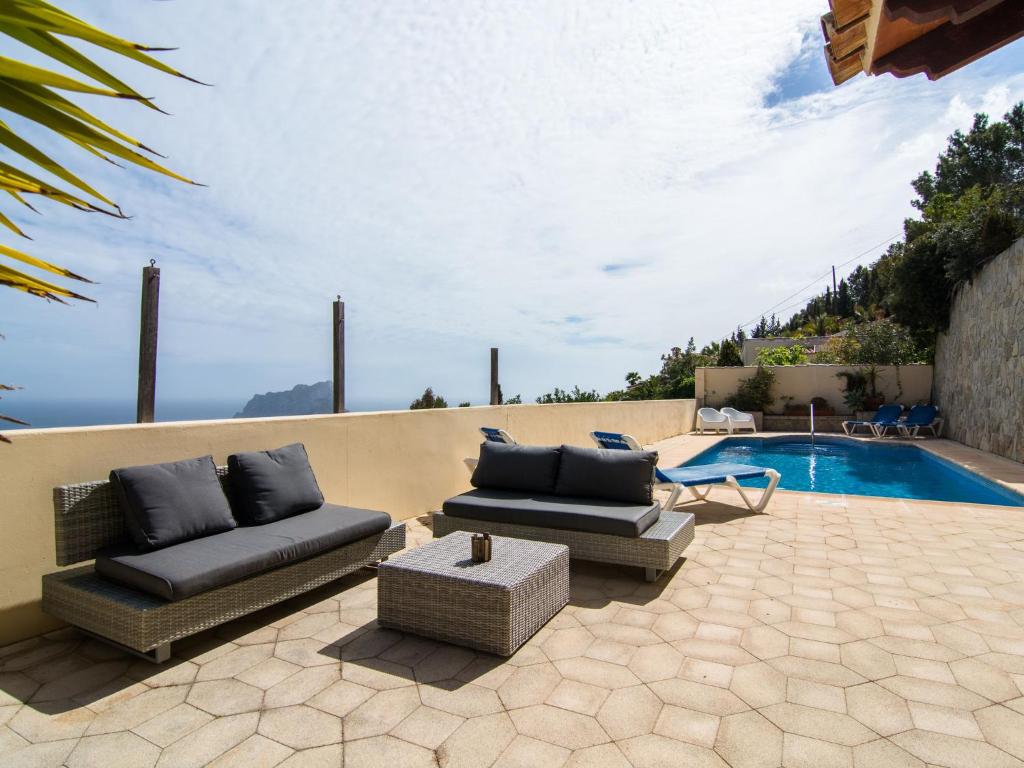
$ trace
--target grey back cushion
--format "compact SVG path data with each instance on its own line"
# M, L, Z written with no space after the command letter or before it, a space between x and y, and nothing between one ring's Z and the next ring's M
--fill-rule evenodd
M111 470L110 480L119 499L130 536L140 550L149 551L232 529L237 526L218 477L212 455L170 463L123 468Z
M272 450L234 454L228 457L228 472L236 516L246 524L263 524L318 508L325 502L311 468L304 446L300 442Z
M516 445L486 441L481 444L479 460L471 478L471 484L477 488L500 489L552 493L554 489L560 461L560 449L555 447Z
M586 497L640 504L653 504L654 471L659 456L655 451L636 451L581 448L563 445L561 449L561 461L554 493L561 496Z

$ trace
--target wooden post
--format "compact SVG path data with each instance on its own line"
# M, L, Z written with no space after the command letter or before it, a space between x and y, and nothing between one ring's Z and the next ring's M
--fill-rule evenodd
M498 348L490 348L490 405L501 405L501 395L499 381L498 356Z
M333 306L333 413L341 413L345 412L345 354L344 303L338 294Z
M137 423L154 422L158 328L160 269L155 266L155 260L150 259L150 266L142 268L142 279L137 406Z

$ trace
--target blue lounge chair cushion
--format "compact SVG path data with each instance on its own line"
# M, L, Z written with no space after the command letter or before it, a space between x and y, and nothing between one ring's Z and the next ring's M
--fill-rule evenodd
M761 467L730 463L717 463L711 464L678 467L662 470L658 470L659 482L675 483L685 487L716 484L724 482L727 476L731 476L738 480L764 477L768 469Z
M443 513L450 516L492 522L499 522L555 529L572 530L635 538L639 536L658 520L661 510L660 503L634 504L591 497L575 498L507 490L477 489L446 500L442 507Z
M110 480L123 512L128 531L136 547L143 551L154 550L204 536L230 530L236 526L229 503L218 478L212 455L169 463L113 469L110 474Z
M380 534L390 526L390 516L383 512L324 504L317 509L263 525L247 526L144 553L129 545L107 548L96 557L96 572L106 578L170 601L180 600L284 565L311 557L367 537Z
M273 450L233 454L228 457L228 475L232 491L235 511L240 520L248 524L263 524L318 508L325 502L311 468L304 446L300 442Z
M585 448L563 445L561 449L561 459L555 490L556 496L587 497L634 504L648 505L653 503L654 474L658 458L657 451L631 451Z
M479 459L470 481L475 488L502 489L543 493L554 493L560 460L560 449L556 447L516 445L500 442L484 441L480 447Z

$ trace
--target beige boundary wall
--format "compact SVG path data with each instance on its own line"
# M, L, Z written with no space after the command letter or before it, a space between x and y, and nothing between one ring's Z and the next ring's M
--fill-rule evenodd
M385 510L400 520L436 510L445 498L468 489L468 475L461 458L477 454L480 426L502 427L523 443L592 445L587 434L594 429L628 432L645 444L692 430L695 410L694 400L503 406L413 411L17 431L10 446L0 446L0 486L3 490L0 524L0 646L59 626L39 610L41 575L58 569L54 562L52 487L105 478L112 468L212 454L220 465L231 452L272 448L294 442L304 442L326 500L337 503Z
M808 364L796 366L767 366L775 375L773 394L776 402L768 409L768 413L781 413L786 403L782 398L786 396L793 397L793 404L809 404L812 397L822 397L840 414L850 411L843 401L844 381L836 376L836 372L867 367L861 366ZM886 395L886 400L909 405L931 402L932 365L909 365L905 366L880 366L877 383L879 391ZM695 373L696 397L698 405L725 406L740 382L756 373L756 366L715 368L698 368Z
M1020 239L1007 250L988 263L972 282L961 287L953 299L948 332L939 335L936 350L936 399L946 418L946 436L968 445L1024 463L1024 239Z

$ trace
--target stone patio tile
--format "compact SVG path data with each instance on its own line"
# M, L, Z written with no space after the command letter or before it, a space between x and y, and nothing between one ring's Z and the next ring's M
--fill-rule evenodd
M274 654L274 644L268 642L267 644L242 646L208 663L202 665L197 674L196 681L214 680L234 677L268 659Z
M478 657L475 653L467 649L448 644L440 644L435 650L413 666L415 678L419 683L426 683L454 678Z
M601 706L610 693L607 689L568 679L562 679L544 702L551 705L588 715L596 715Z
M165 664L157 667L150 662L141 660L132 664L126 674L133 679L141 681L150 687L156 687L188 684L193 682L199 670L199 665L194 662L171 657L173 658Z
M878 681L879 684L904 699L943 706L949 706L961 709L972 710L984 707L992 702L962 687L916 678L898 675Z
M583 656L624 666L628 665L640 648L609 639L600 638L593 641L587 648ZM652 645L644 646L644 648L657 647Z
M277 637L278 641L292 640L312 637L324 630L340 624L338 615L335 611L311 613L279 630Z
M146 690L142 693L106 709L93 720L87 729L86 734L91 735L130 730L143 723L184 702L189 686L173 686Z
M421 706L408 716L391 731L392 735L414 744L430 749L436 749L466 720L455 715L425 706Z
M375 690L344 680L339 680L305 701L308 705L338 717L343 717L374 695Z
M662 768L666 766L686 766L686 768L729 768L728 764L714 751L689 744L685 744L656 734L649 734L622 741L617 744L634 768Z
M730 690L751 707L757 708L771 704L785 702L787 693L787 678L775 668L764 662L735 667L730 684Z
M1022 764L1020 760L985 742L919 730L909 730L890 737L895 744L926 763L952 768L960 768L964 766L974 766L988 768L1021 768Z
M664 705L655 724L654 733L684 742L707 748L713 748L716 741L721 720L720 717L671 705Z
M210 764L209 768L273 768L292 755L295 750L257 734L252 736L223 754Z
M846 714L846 699L843 688L823 684L791 677L788 681L787 692L787 702Z
M343 748L341 744L335 744L296 752L279 764L279 768L339 768L343 761Z
M163 750L157 763L158 768L200 768L206 766L219 756L254 734L259 720L259 713L248 713L217 718Z
M415 685L414 673L410 667L376 658L370 658L356 661L344 662L342 666L342 679L376 690L384 690L401 687Z
M548 663L519 668L496 690L505 709L511 709L543 703L563 678L553 664Z
M420 706L420 698L415 688L409 687L379 692L349 713L344 719L345 740L351 740L384 734L389 732L416 709Z
M649 684L649 687L664 703L721 716L739 713L751 708L733 693L717 687L677 678L672 680L659 681Z
M435 684L419 686L419 696L423 704L455 714L462 717L472 717L494 713L504 709L496 691L469 683L464 684L457 681L441 681Z
M342 722L340 718L317 709L303 705L297 705L266 710L261 714L258 729L258 733L294 749L305 749L342 741Z
M161 747L166 747L213 720L213 716L189 704L180 704L133 728L133 731L147 740Z
M957 682L948 664L944 662L914 657L900 656L893 656L899 675L917 677L955 685Z
M974 716L986 740L993 745L1024 761L1024 715L1018 712L999 705L975 711Z
M848 715L787 703L764 707L759 712L781 729L787 732L849 746L853 746L874 739L876 734Z
M631 768L630 764L616 744L603 744L596 746L574 751L566 764L566 768Z
M29 700L32 695L40 686L39 682L19 672L0 673L0 706L20 704Z
M732 768L774 768L780 765L782 760L783 732L757 712L750 711L723 717L721 721L714 750L724 758Z
M791 656L786 656L768 660L767 663L788 677L794 677L824 684L845 687L865 682L866 678L844 665Z
M737 636L735 645L722 641L710 640L697 637L690 639L675 641L672 645L685 657L697 658L733 666L737 666L758 661L758 658L742 648L738 644L742 638L742 633Z
M500 755L516 736L516 730L508 714L504 712L468 719L436 750L439 768L478 768L482 765L491 765Z
M336 667L317 666L303 669L268 689L264 696L264 707L268 708L293 705L302 703L340 679L340 670Z
M662 701L643 684L635 687L618 689L611 692L596 716L598 722L612 740L619 740L651 732L663 706Z
M87 659L80 662L76 660L75 665L80 667L69 674L63 674L39 687L28 701L34 703L70 699L99 689L111 681L122 676L128 669L129 661L112 661L95 664L89 663Z
M843 746L825 741L787 733L784 738L783 753L783 764L788 768L853 768L853 750L849 747Z
M681 611L674 613L669 613L658 616L651 628L652 631L664 640L669 642L682 639L692 638L695 634L699 623L688 614Z
M594 718L548 705L538 705L508 712L518 733L572 750L579 749L610 741L609 737Z
M216 716L230 715L259 710L263 702L264 691L253 686L234 680L218 680L193 684L185 701L190 704Z
M956 680L961 686L997 703L1015 698L1020 695L1020 691L1007 672L974 659L970 658L950 662L949 666Z
M623 666L584 657L567 659L555 662L556 667L563 677L601 687L612 689L631 686L640 683L639 679L628 669Z
M914 726L919 729L965 738L983 739L982 733L972 714L967 711L916 702L908 702Z
M912 728L913 724L909 708L905 700L875 683L866 683L846 688L847 713L884 737L889 735Z
M76 745L78 740L71 739L67 740L26 745L12 752L4 752L0 748L0 752L6 764L20 768L59 768L67 765L66 759Z
M763 660L788 655L790 646L790 638L784 633L772 626L758 626L744 630L739 646L759 659Z
M70 701L63 701L23 706L14 717L9 720L6 727L31 743L61 740L80 737L95 717L95 713L84 707L79 707Z
M271 657L236 675L235 679L265 690L286 679L300 670L299 666L275 657Z
M302 667L311 667L319 665L331 665L336 666L341 654L340 648L312 638L303 639L280 642L276 644L274 654L277 657Z
M647 646L635 650L628 664L629 669L643 682L650 682L675 677L683 663L683 657L677 650L667 643Z
M407 768L434 768L437 764L432 751L389 736L378 736L347 743L345 747L345 768Z
M494 764L494 768L537 768L541 766L559 768L565 764L571 754L570 750L542 741L519 735L513 741L506 749Z
M926 768L925 763L886 739L879 740L852 747L854 768Z

